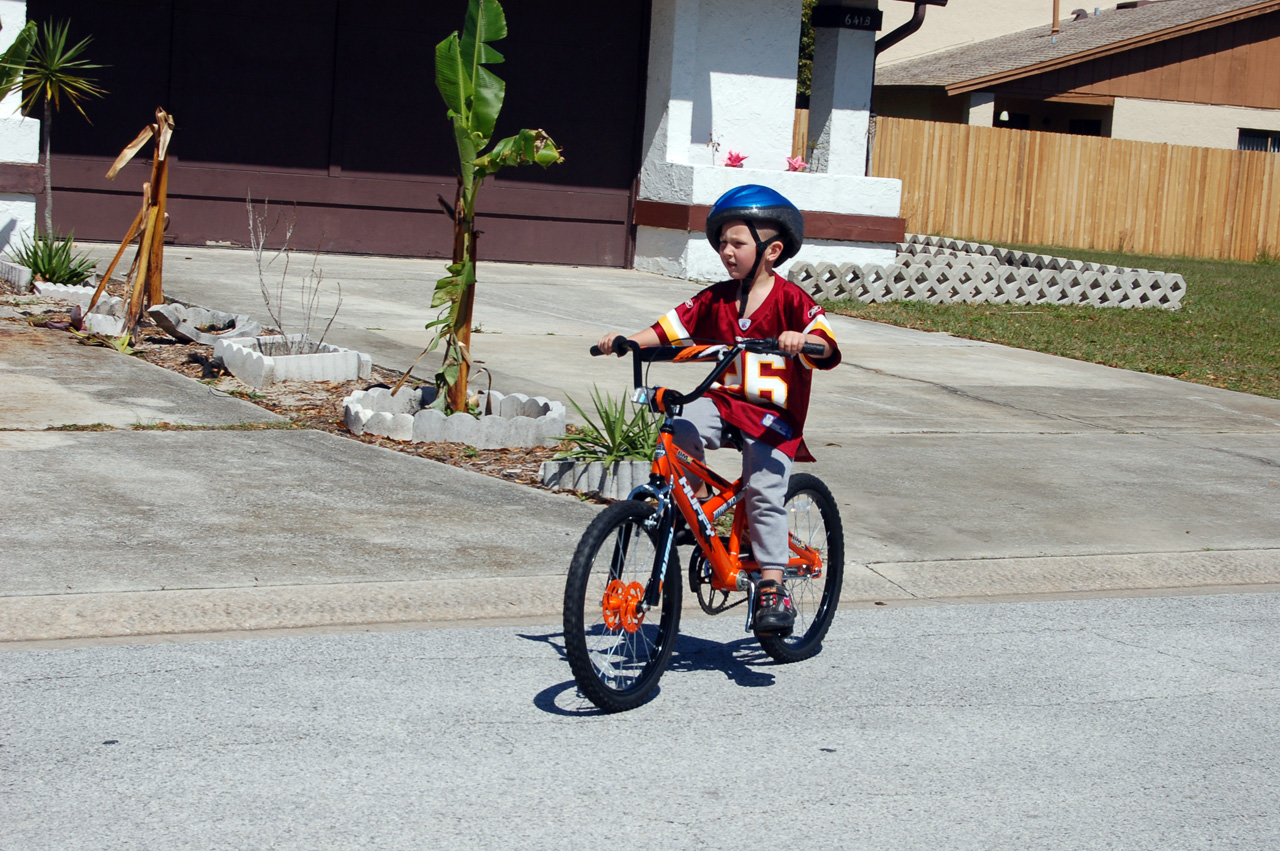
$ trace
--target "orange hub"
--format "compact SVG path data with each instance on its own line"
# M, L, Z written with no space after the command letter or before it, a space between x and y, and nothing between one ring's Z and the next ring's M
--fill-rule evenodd
M624 583L615 579L609 583L605 591L602 606L605 625L613 631L620 627L629 633L633 633L639 629L645 614L636 610L644 595L644 587L638 582Z

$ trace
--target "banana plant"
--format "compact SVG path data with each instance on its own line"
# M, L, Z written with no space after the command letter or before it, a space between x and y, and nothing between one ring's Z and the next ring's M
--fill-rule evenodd
M37 38L37 26L35 22L27 22L4 53L0 55L0 93L7 94L20 87L22 72Z
M451 34L436 47L436 83L448 109L460 160L458 189L453 208L454 236L452 259L447 276L437 281L431 308L442 308L438 317L425 326L433 335L428 351L445 342L444 362L436 376L437 396L434 406L450 411L467 411L467 385L471 362L469 345L476 280L477 234L474 225L477 194L483 179L505 167L536 163L544 168L562 161L561 151L544 131L524 129L489 146L505 95L505 83L485 66L505 61L491 43L507 37L506 18L498 0L469 0L463 31Z

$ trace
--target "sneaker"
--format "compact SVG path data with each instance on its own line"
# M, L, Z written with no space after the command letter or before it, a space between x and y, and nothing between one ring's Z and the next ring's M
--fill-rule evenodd
M795 610L790 596L782 584L772 580L765 580L758 584L753 628L756 632L783 637L791 635L795 620Z

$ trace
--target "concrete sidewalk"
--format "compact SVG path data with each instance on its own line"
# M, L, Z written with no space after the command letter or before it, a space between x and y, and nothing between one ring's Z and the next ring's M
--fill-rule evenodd
M326 434L263 430L123 431L40 431L64 423L186 422L204 427L271 419L269 413L185 379L108 351L75 346L67 335L0 325L0 457L11 483L5 548L0 553L0 639L9 640L556 615L572 546L596 509L567 496L545 493ZM845 601L953 600L1196 589L1280 587L1280 402L1017 350L836 317L845 364L817 377L808 430L818 473L832 486L845 520L848 567ZM587 399L593 383L616 393L629 389L629 365L585 354L604 329L635 331L696 290L696 285L629 271L484 263L478 293L474 353L493 374L495 390ZM431 290L444 265L436 261L338 256L323 258L324 278L342 284L342 306L327 339L371 353L376 363L403 370L423 349ZM175 248L166 253L166 292L178 300L267 319L252 258L246 250ZM682 387L694 378L688 368L666 366L654 378Z

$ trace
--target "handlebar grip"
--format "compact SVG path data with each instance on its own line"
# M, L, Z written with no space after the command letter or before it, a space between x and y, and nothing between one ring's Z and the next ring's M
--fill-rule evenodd
M631 348L639 349L639 345L632 342L625 337L620 336L614 338L611 352L606 352L602 350L596 345L590 347L589 352L591 356L599 356L610 353L621 356L626 354Z
M824 348L821 344L809 343L805 343L802 347L801 354L808 355L820 356L824 353Z

